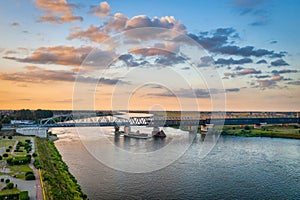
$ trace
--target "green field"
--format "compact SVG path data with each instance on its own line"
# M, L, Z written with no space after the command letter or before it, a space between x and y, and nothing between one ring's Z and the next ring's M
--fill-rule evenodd
M263 127L259 129L254 129L254 127L252 126L247 126L243 127L237 126L229 126L229 125L223 127L222 135L245 136L243 137L270 137L285 138L300 139L300 128L299 128L295 125L286 126L274 125L270 125Z

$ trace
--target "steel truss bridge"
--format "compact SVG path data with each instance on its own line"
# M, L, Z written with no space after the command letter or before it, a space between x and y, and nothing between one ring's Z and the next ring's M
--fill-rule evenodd
M50 118L46 118L41 120L39 126L44 127L84 127L107 126L156 126L160 127L167 126L195 126L204 125L212 123L214 124L235 125L258 124L266 123L267 124L289 124L300 123L300 117L257 117L253 118L249 117L241 118L221 118L223 117L208 119L201 119L194 117L183 116L179 117L147 116L143 116L125 117L121 115L110 115L98 116L87 114L88 115L80 114L68 114L66 115L60 115L54 116Z

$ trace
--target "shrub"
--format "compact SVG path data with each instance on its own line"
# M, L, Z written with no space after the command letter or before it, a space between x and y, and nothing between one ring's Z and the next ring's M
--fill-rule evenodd
M4 178L1 178L0 181L3 182L4 182Z
M8 155L9 154L5 153L4 152L3 157L8 157Z
M8 136L8 139L12 140L10 139L14 138L12 136Z
M10 179L6 179L5 182L7 185L10 181Z
M37 155L37 153L35 152L31 155L34 157L38 156Z
M246 130L250 130L251 129L250 126L247 125L243 128Z
M35 180L35 176L32 174L28 174L27 176L26 174L25 180Z
M14 185L14 183L10 182L8 183L7 183L6 187L9 189L13 189Z
M13 148L11 147L13 146L9 146L9 149Z
M27 171L25 174L25 176L26 176L30 174L34 174L33 173L32 171Z
M5 136L1 137L4 139L7 137Z
M28 191L21 191L19 194L19 200L29 200L29 198Z
M0 156L0 160L4 159L2 158L4 157Z
M31 155L29 154L27 154L26 157L30 159L31 159Z
M30 143L31 143L31 140L30 139L26 139L25 142Z
M10 152L11 150L10 149L6 149L6 152Z

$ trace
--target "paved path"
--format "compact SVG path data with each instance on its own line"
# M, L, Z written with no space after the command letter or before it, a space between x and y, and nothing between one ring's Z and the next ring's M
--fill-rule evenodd
M44 200L42 190L41 184L41 180L40 175L38 171L34 166L33 164L34 160L33 156L29 165L29 166L34 172L35 177L36 181L35 179L36 189L36 199L39 200ZM35 151L34 139L32 137L31 140L32 149L31 153L34 153Z
M14 152L19 141L17 140L16 139L14 146L13 146L11 151L11 155L14 155Z
M34 200L38 199L36 198L35 181L27 181L16 178L14 178L8 175L0 175L0 178L8 179L15 184L17 184L17 188L23 191L28 191L28 192L30 199L30 200Z

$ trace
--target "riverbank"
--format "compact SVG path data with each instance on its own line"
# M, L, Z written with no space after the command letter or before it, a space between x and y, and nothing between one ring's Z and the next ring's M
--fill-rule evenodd
M44 188L45 196L50 200L60 199L71 200L80 200L88 198L82 191L80 186L74 176L69 172L68 167L62 159L62 158L55 146L53 142L48 139L36 138L36 144L38 156L38 161L34 164L40 168L41 168L41 172Z
M253 126L246 126L242 127L238 126L232 126L226 125L228 126L224 126L221 134L224 135L238 136L249 137L264 137L279 138L300 139L300 129L298 126L294 125L285 126L273 125L266 126L256 129L255 130Z

